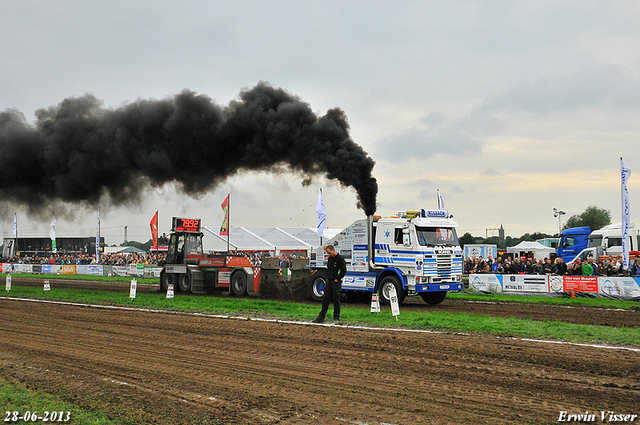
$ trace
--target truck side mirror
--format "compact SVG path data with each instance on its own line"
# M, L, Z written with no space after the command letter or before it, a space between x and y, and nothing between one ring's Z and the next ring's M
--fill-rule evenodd
M406 246L411 246L411 242L410 237L409 230L408 228L404 228L403 231L403 245Z

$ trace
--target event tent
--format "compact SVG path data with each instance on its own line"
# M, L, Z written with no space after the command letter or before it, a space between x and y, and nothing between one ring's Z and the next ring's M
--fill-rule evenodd
M538 242L530 241L523 241L518 244L512 247L507 247L507 253L511 253L518 254L515 256L520 257L524 253L528 253L533 252L534 258L540 259L549 258L551 253L557 251L553 248L547 247L543 245Z
M256 227L230 226L229 250L252 251L269 251L277 254L281 251L308 251L312 248L320 246L320 239L315 228L297 227ZM220 235L218 229L214 230L207 226L203 226L203 245L205 252L212 251L227 251L227 236ZM323 235L323 241L330 239L342 229L332 229L326 228Z

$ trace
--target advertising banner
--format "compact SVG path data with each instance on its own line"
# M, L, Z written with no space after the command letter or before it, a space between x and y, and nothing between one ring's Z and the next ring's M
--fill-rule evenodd
M591 276L564 276L564 292L598 292L598 288L597 277Z
M473 290L480 291L499 292L503 292L502 285L504 279L510 277L507 275L481 274L473 274L469 276L469 288Z
M67 275L76 274L76 265L62 265L62 274Z
M549 293L549 287L548 280L546 275L508 275L503 277L503 292L532 292Z
M76 269L77 274L100 276L104 275L103 274L103 266L101 265L78 265L77 264Z

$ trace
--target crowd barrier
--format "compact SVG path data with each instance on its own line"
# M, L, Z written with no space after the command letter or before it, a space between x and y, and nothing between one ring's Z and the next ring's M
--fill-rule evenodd
M503 293L549 293L578 292L598 294L605 296L616 297L624 299L640 299L640 277L620 277L580 276L532 275L475 274L470 274L469 279L469 290Z
M123 266L97 265L60 265L38 264L18 264L2 263L0 272L7 273L46 274L75 275L110 276L118 276L155 277L159 277L163 268L154 265L134 264Z

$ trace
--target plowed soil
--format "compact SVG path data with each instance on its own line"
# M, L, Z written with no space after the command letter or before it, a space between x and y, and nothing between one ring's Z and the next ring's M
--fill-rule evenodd
M634 350L539 342L485 336L364 329L342 326L216 318L197 315L149 312L0 299L0 378L60 396L79 405L108 412L109 416L141 424L468 424L556 423L562 411L572 414L594 413L599 424L601 410L640 415L640 351ZM638 312L623 312L628 320L638 321ZM593 309L582 313L591 317L606 311ZM344 308L362 308L354 304ZM433 306L414 306L427 309Z

